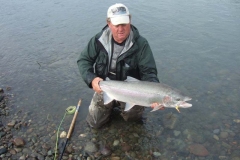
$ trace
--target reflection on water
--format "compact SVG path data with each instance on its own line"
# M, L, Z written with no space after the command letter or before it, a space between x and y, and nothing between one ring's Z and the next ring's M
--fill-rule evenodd
M182 109L180 114L173 109L151 113L146 109L144 124L127 123L120 119L116 118L104 130L96 131L88 128L84 122L93 91L87 88L79 75L76 60L79 53L87 43L90 38L105 25L105 18L107 9L113 2L104 3L75 1L68 2L54 1L32 1L27 0L15 2L7 1L0 1L1 6L5 6L0 10L1 19L0 24L0 80L2 89L11 86L12 90L7 92L14 95L12 100L13 105L10 109L10 116L5 118L5 123L13 117L23 121L31 122L30 126L15 134L20 135L31 128L31 133L37 133L43 142L48 142L54 146L54 141L49 140L55 133L57 127L67 107L76 104L80 97L83 101L72 138L79 140L70 142L74 145L82 146L87 142L93 140L108 144L116 157L138 158L150 156L170 158L170 157L193 158L198 155L192 153L198 147L190 145L194 143L203 145L209 153L207 157L211 159L222 157L229 159L235 157L239 158L240 130L238 121L240 117L239 105L240 85L240 64L239 44L240 38L240 7L238 1L195 1L191 2L185 1L170 1L133 3L128 1L122 1L128 6L133 16L132 22L149 41L156 59L159 75L161 81L179 89L192 97L193 108ZM168 119L167 115L173 114L177 118L173 128L168 128L165 123ZM112 141L119 140L120 145L130 145L131 150L122 153L122 146L113 146ZM67 131L72 117L67 116L61 129ZM80 134L86 134L87 138L79 137ZM78 148L80 154L82 149Z

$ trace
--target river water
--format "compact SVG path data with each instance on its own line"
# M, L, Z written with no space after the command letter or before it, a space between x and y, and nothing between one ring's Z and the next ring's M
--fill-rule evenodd
M161 117L169 113L173 113L179 116L178 124L174 131L180 131L182 136L172 138L185 140L184 131L193 129L197 133L201 134L206 140L201 142L210 152L209 156L224 156L228 158L239 155L240 133L240 124L234 121L240 119L240 84L240 1L236 0L195 0L191 1L181 0L171 1L167 0L159 1L128 1L124 0L121 2L128 6L132 16L132 23L149 42L156 60L160 81L181 90L192 98L193 107L188 109L181 109L180 115L175 109L168 109L151 113L146 109L146 116L151 122L153 127L161 124ZM74 0L64 1L54 0L50 1L38 0L4 1L0 0L0 36L0 87L6 90L6 86L12 89L6 92L12 96L12 107L9 114L13 115L20 110L24 113L29 112L28 119L36 123L50 117L55 120L50 123L59 123L67 107L77 104L78 100L82 98L82 103L76 124L81 123L85 120L93 91L87 87L81 78L76 63L77 58L92 36L104 27L108 7L116 1L92 1ZM218 134L216 130L229 133L228 136L218 140L213 138L214 134ZM178 149L174 148L169 152L156 149L168 158L174 153L178 153ZM173 130L165 130L160 141L172 134ZM225 143L229 145L231 151L226 147ZM190 156L183 153L182 157ZM66 123L71 121L71 116ZM170 147L160 146L166 149ZM214 139L210 141L206 144L209 139ZM77 132L73 136L77 136Z

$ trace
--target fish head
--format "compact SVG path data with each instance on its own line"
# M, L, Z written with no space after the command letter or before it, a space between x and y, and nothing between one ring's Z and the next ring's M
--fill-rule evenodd
M165 97L165 99L164 103L166 107L175 108L177 107L182 108L188 108L192 106L192 104L186 102L191 100L191 98L187 96L185 96L180 92L172 92L171 94Z
M186 101L190 101L192 99L190 97L184 96L179 96L181 97L177 96L179 97L172 97L171 107L176 108L176 107L183 108L187 108L192 107L192 104L191 104Z

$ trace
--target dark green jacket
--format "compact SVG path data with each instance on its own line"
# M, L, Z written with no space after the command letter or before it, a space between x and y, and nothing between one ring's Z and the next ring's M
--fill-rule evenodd
M147 40L139 34L138 30L131 24L131 30L130 34L125 43L124 49L120 55L117 60L116 69L116 80L125 80L129 76L133 77L140 80L147 81L159 82L157 75L157 71L155 61L150 47ZM88 44L85 48L81 53L77 62L81 75L83 79L90 88L92 87L91 84L92 80L96 77L100 77L105 80L108 74L109 64L112 52L112 34L108 26L105 26L101 32L92 37Z

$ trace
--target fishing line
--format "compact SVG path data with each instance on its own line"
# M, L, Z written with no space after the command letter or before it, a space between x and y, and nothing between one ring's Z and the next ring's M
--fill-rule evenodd
M76 110L76 106L70 106L66 109L66 113L69 114L74 114Z
M65 113L58 127L57 132L56 142L55 147L55 151L54 160L56 160L58 146L58 142L59 136L58 137L60 129L60 128L64 120L66 115L68 114L71 115L69 114L74 114L76 110L76 106L69 106L65 111Z

